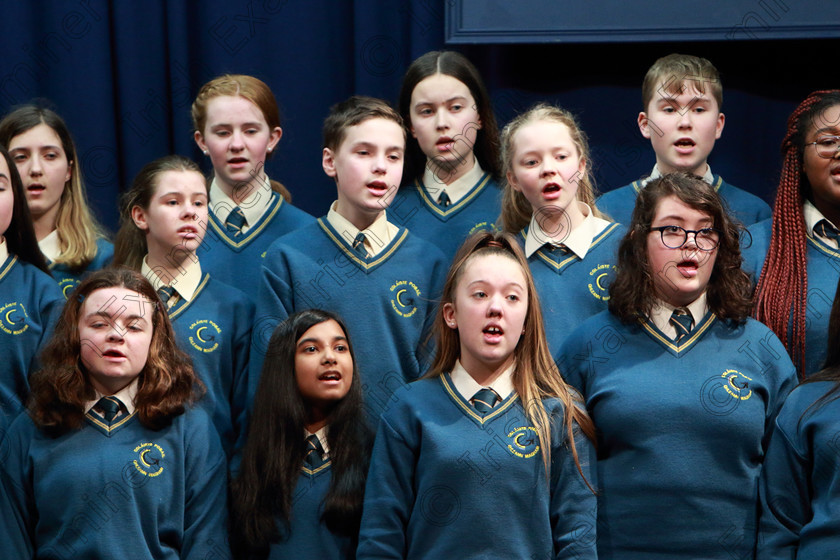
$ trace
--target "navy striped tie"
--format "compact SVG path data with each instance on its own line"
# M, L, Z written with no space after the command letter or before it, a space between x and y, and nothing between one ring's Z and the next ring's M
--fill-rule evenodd
M309 469L314 469L324 464L323 452L324 452L323 448L317 435L313 434L306 438L306 446L304 463Z
M230 213L225 221L225 225L228 232L234 235L234 237L239 236L242 232L242 228L247 225L247 221L240 207L236 206Z
M499 399L499 395L492 389L488 388L483 388L477 391L470 401L473 406L480 414L484 415L491 411L496 403Z
M111 396L107 397L102 397L97 403L96 407L103 411L103 418L107 421L110 427L112 422L119 412L122 404L118 398Z
M674 340L679 344L683 338L689 334L693 325L693 319L689 311L685 308L675 308L669 320L676 332Z

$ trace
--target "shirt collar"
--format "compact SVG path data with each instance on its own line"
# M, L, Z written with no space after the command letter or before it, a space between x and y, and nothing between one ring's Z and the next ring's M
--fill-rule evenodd
M272 197L272 191L269 178L265 176L265 182L255 181L254 184L262 187L255 189L238 205L246 219L247 225L243 228L243 232L258 222L269 207ZM214 177L211 183L209 195L211 211L223 224L227 219L230 213L237 205L221 188Z
M0 235L0 264L4 264L9 255L8 248L6 242L5 237Z
M337 201L334 201L327 214L327 221L344 239L347 243L352 244L356 236L360 233L365 234L365 246L369 254L374 256L379 254L397 235L399 228L387 221L385 209L369 227L361 231L343 216L336 211Z
M139 375L128 385L113 395L112 395L120 400L126 408L128 415L134 414L135 408L135 400L139 384ZM85 413L89 412L98 402L102 397L106 396L95 390L96 395L94 400L85 403Z
M650 319L657 328L664 333L672 337L676 335L676 330L670 322L670 319L675 307L659 299L650 312ZM707 302L707 295L705 290L698 298L686 306L692 317L695 326L703 319L708 311Z
M174 288L180 297L189 302L193 298L202 278L202 272L198 257L190 258L185 259L181 266L182 270L181 274L174 278L170 278L166 276L165 272L153 269L147 264L147 254L142 261L141 272L150 282L156 290L163 286L170 286Z
M478 384L468 372L463 367L458 359L455 364L450 374L453 384L458 392L467 400L471 399L483 386ZM513 371L515 367L515 363L502 372L494 382L486 387L493 389L499 396L501 400L506 399L514 390L512 379Z
M484 173L477 159L478 158L474 158L474 164L471 170L467 171L464 175L447 185L437 177L428 164L425 168L423 176L423 183L426 188L432 195L437 200L441 192L445 192L449 197L452 204L466 196L469 192L478 182Z
M807 233L820 239L828 243L833 246L837 246L836 241L832 238L826 238L818 234L814 229L815 227L820 221L825 220L837 229L840 229L823 215L810 200L806 200L803 205L803 214L806 226Z
M327 439L327 435L328 425L325 425L315 432L314 435L316 435L324 451L323 456L325 459L329 454L329 448ZM305 438L308 438L312 433L305 429Z
M653 169L650 175L646 178L641 181L642 186L646 186L649 182L655 179L662 177L662 174L658 168L658 164L655 164ZM703 181L713 186L715 180L709 164L707 162L707 168L705 173L702 177Z
M60 242L57 229L54 230L40 241L38 243L40 250L49 261L56 261L61 255Z
M525 255L529 258L541 247L547 243L556 246L565 246L581 259L585 258L594 238L604 230L610 223L609 221L596 217L589 206L582 202L577 202L584 216L584 220L570 232L558 232L558 236L554 237L543 230L536 215L532 215L525 244Z

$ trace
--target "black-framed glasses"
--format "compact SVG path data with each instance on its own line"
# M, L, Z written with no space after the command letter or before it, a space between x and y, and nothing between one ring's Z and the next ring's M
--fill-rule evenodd
M651 227L649 231L659 231L662 242L667 248L677 249L683 247L687 241L689 234L694 234L695 244L698 249L702 251L710 251L715 249L719 245L720 239L720 231L714 228L705 228L697 230L687 230L679 226L673 225L667 225L667 226Z
M825 135L817 138L816 142L806 143L806 146L810 145L814 145L818 156L828 159L836 157L840 148L840 136L834 135Z

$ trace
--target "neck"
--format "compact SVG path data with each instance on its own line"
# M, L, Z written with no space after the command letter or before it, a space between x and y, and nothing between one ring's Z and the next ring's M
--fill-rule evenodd
M33 226L37 241L41 241L56 229L56 223L57 211L55 212L50 211L41 215L37 218L33 216Z
M708 169L708 163L705 161L693 169L673 168L657 162L657 167L661 175L665 175L669 173L684 172L692 174L702 178L706 173Z
M242 204L245 200L255 192L263 188L268 179L261 167L257 170L251 170L251 179L246 183L238 183L235 185L230 185L226 182L219 179L217 181L219 188L238 206Z
M462 357L461 364L474 381L484 387L490 385L498 379L502 373L508 369L514 363L514 357L512 354L500 362L496 363L490 363L469 359L464 361L462 352Z
M321 408L314 406L310 408L308 416L305 423L305 428L308 432L313 434L322 428L327 425L328 414Z
M840 228L840 209L837 205L829 204L816 200L812 200L812 202L819 212L836 227Z
M146 259L147 264L155 273L162 282L169 285L181 275L185 273L186 264L199 262L194 250L188 250L182 247L177 250L162 251L156 248L150 246Z
M427 165L433 172L440 182L448 186L462 177L474 167L476 159L473 152L471 152L463 159L458 159L452 162L444 161L446 160L427 159Z
M374 213L369 213L358 211L352 208L349 208L347 204L344 204L340 197L335 208L336 212L351 223L355 227L360 231L362 231L368 228L377 220L384 210Z

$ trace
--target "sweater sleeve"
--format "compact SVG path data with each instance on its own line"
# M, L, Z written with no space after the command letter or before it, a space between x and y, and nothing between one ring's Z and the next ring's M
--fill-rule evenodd
M34 554L34 531L37 520L37 512L32 495L31 488L27 483L31 475L28 471L27 450L27 443L32 438L22 433L25 423L31 422L24 413L10 426L8 434L0 434L0 521L0 557L8 560L31 559Z

